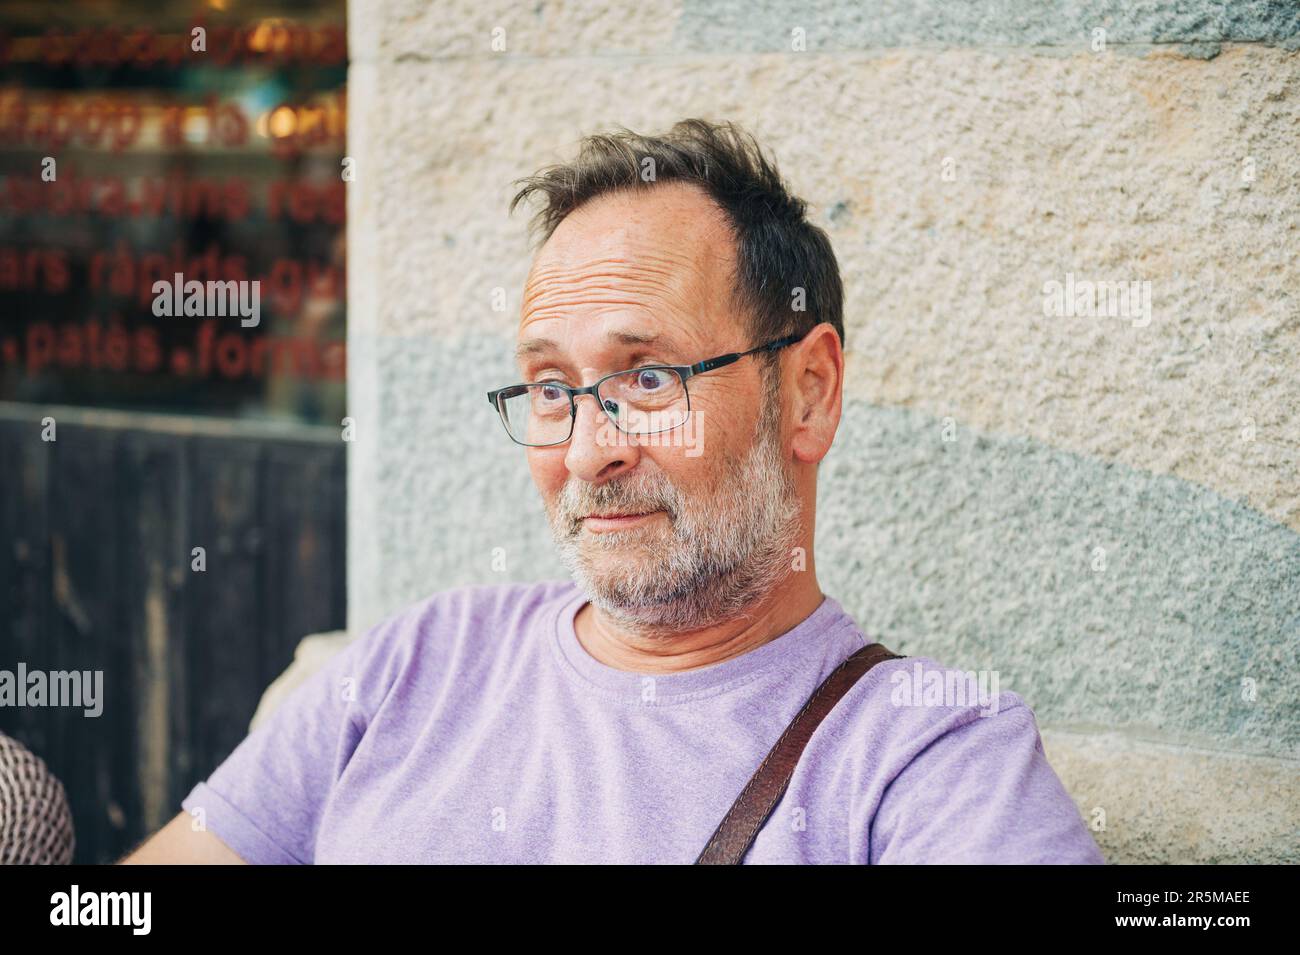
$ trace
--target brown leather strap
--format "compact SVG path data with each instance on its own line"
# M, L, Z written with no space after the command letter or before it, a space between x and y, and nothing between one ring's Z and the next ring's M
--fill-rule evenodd
M846 692L878 662L903 656L893 653L879 643L872 643L853 653L828 676L811 696L783 733L744 788L697 859L696 864L734 865L740 863L763 825L785 792L803 751L816 728Z

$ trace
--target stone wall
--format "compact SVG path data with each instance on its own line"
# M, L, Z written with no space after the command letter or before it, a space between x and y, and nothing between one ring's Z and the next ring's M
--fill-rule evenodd
M993 669L1034 708L1051 758L1111 862L1300 861L1300 31L1298 3L940 2L503 3L354 0L351 5L349 260L349 413L357 424L349 460L349 606L354 631L434 590L463 583L562 577L520 449L507 442L483 394L515 376L509 353L529 258L525 213L506 216L512 180L569 155L580 136L617 125L657 133L687 115L739 121L767 147L833 240L845 280L848 370L843 427L821 474L817 551L822 586L890 647L974 670ZM1134 295L1102 301L1107 317L1053 310L1054 292L1079 294L1083 283L1122 283Z

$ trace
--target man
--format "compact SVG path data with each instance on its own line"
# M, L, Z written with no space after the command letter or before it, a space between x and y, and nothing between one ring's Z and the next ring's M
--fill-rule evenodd
M542 243L526 282L518 331L519 382L489 395L508 437L522 446L571 582L468 587L436 594L357 639L301 687L181 804L184 811L126 861L369 862L692 862L781 733L831 670L870 641L818 583L813 551L818 464L831 448L840 416L844 368L841 282L833 250L755 142L734 127L690 120L657 139L622 132L588 139L579 159L528 179L512 204L538 196ZM1103 862L1069 795L1046 761L1032 713L1013 692L956 702L905 688L922 675L951 675L931 659L918 657L881 662L847 692L810 738L783 797L743 858L747 863Z

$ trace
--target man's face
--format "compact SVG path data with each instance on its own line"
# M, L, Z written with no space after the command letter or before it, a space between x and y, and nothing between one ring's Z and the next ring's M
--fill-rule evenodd
M562 446L528 449L529 467L540 491L561 557L592 602L620 622L644 632L667 633L715 624L752 606L787 574L801 533L791 457L782 439L780 394L769 390L757 355L689 380L691 420L673 433L640 438L620 433L591 396L579 396L572 438ZM644 193L606 195L577 210L562 222L537 257L525 288L519 337L522 381L557 380L573 386L587 386L603 375L645 364L686 364L756 345L729 302L735 246L717 207L696 188L671 182Z

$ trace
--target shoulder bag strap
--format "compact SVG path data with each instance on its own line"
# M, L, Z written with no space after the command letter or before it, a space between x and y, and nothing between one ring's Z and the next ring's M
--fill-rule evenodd
M878 662L902 657L878 643L872 643L853 653L824 680L785 730L740 794L697 859L696 864L739 864L761 828L785 792L801 755L816 728L846 692Z

